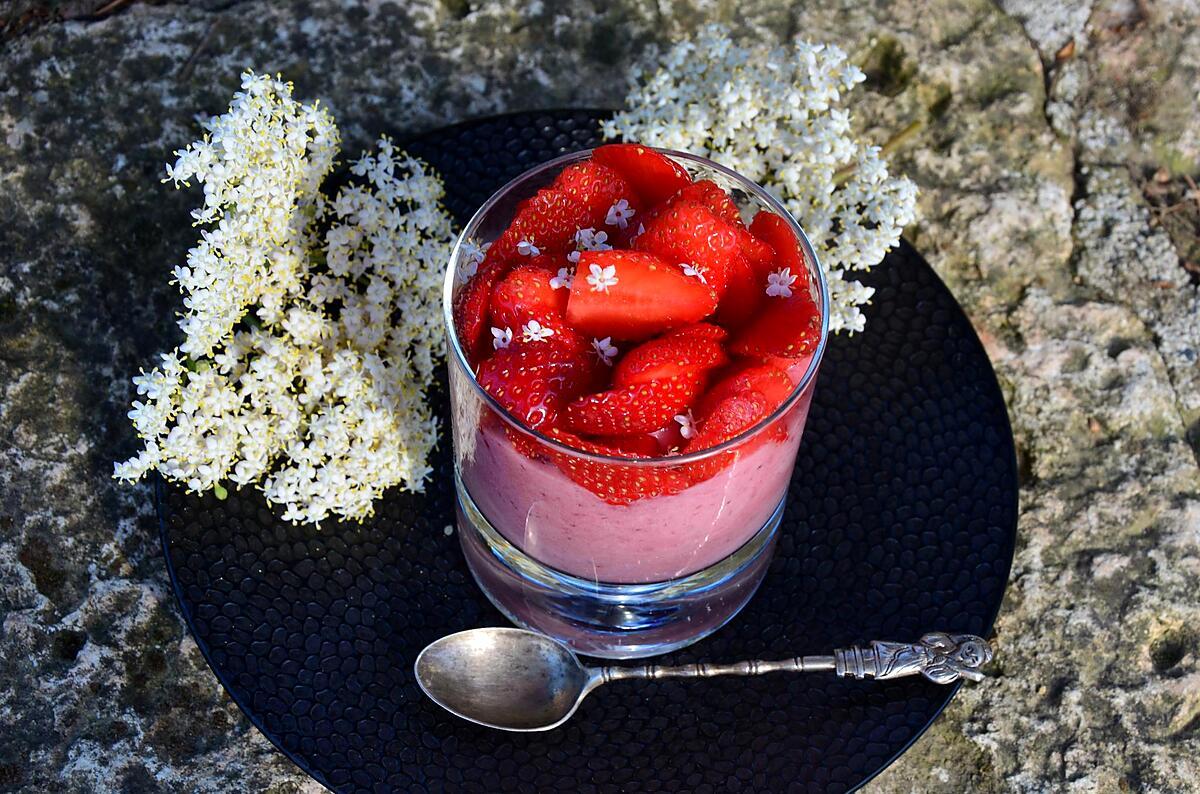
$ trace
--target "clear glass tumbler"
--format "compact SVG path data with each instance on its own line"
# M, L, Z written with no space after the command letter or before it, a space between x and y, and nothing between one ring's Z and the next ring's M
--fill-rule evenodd
M761 187L712 161L682 152L662 150L698 179L710 179L729 191L747 223L759 210L786 218L802 249L813 294L822 316L820 340L811 356L794 361L789 370L796 390L770 415L738 437L716 447L692 454L633 460L586 453L564 445L522 425L479 386L453 328L452 309L468 247L496 239L512 219L520 203L551 183L564 167L591 157L588 150L566 155L529 170L500 189L479 210L464 229L452 253L444 290L444 316L448 339L459 536L470 569L485 594L514 623L548 634L588 655L613 658L647 657L683 647L720 628L744 606L762 581L773 552L797 452L828 333L828 294L826 281L807 237L783 207ZM608 503L569 476L582 471L592 478L685 477L692 484L680 491L620 504Z

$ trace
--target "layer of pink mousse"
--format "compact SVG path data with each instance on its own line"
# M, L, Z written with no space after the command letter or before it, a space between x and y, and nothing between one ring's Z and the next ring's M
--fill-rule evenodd
M480 511L505 538L537 561L576 576L608 583L647 583L678 578L713 565L738 549L767 521L787 491L812 392L812 387L782 420L788 431L786 440L753 444L717 475L676 494L638 500L628 505L610 505L570 479L549 461L531 459L516 451L497 422L483 423L471 462L464 461L461 478Z

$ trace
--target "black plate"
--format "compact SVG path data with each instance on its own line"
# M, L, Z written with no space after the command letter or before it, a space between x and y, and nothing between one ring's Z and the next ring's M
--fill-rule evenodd
M255 491L233 492L225 502L165 488L160 499L164 550L183 615L217 676L254 725L311 776L337 791L847 791L879 773L925 730L955 690L914 679L893 682L845 681L820 674L614 684L597 691L566 726L545 734L511 734L483 729L450 716L420 694L411 667L420 648L446 633L504 622L472 583L455 537L443 531L455 521L448 433L426 495L391 494L365 526L327 524L320 530L281 523ZM949 292L916 252L905 243L866 279L878 289L864 334L834 338L822 367L775 560L759 593L736 620L713 636L664 660L675 663L785 657L873 639L914 640L929 629L988 635L1003 595L1014 546L1018 497L1014 447L1003 399L983 347ZM447 183L447 205L461 222L508 178L556 154L597 144L597 111L510 114L423 134L407 146L439 169Z

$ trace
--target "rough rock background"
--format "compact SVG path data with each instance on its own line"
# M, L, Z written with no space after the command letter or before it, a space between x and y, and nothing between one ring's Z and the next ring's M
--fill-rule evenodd
M170 151L195 137L194 113L222 110L243 67L282 72L297 83L298 95L328 101L354 150L382 129L414 130L497 111L569 105L617 106L624 96L623 67L641 52L713 20L733 21L744 36L778 39L798 33L839 43L866 65L871 78L855 104L864 133L881 141L916 121L896 160L922 187L922 220L908 234L954 290L988 346L1009 400L1023 476L1021 534L1011 585L998 625L997 680L963 691L936 726L870 788L882 792L1200 791L1200 303L1200 196L1187 178L1200 178L1200 5L1195 1L880 0L874 3L660 2L334 2L203 0L185 5L95 0L16 0L0 6L0 725L0 790L308 791L317 788L252 729L225 697L183 629L169 594L146 489L117 487L109 478L112 460L131 452L127 378L170 338L177 297L166 275L194 238L186 213L193 199L157 181Z

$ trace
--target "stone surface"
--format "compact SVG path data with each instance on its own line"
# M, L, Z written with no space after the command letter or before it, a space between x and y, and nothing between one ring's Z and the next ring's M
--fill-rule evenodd
M0 18L0 564L0 790L315 790L228 702L181 626L168 590L147 489L112 484L110 462L133 449L126 420L127 378L171 337L176 299L166 274L194 239L185 215L192 199L158 183L162 161L194 136L194 115L223 108L243 66L285 73L302 95L330 102L353 150L382 130L416 130L475 115L533 107L618 105L627 61L712 19L733 21L742 35L774 39L797 33L842 44L867 65L871 78L856 103L863 132L880 141L917 120L924 126L901 147L896 161L922 188L922 220L908 233L955 292L987 344L1008 397L1023 470L1021 536L1009 594L998 622L996 680L963 691L932 730L870 787L879 792L1200 791L1200 362L1200 307L1192 278L1200 205L1192 210L1185 178L1200 176L1200 7L1192 0L1159 3L899 0L834 9L790 8L763 2L551 2L279 3L208 0L188 5L17 0Z

